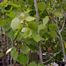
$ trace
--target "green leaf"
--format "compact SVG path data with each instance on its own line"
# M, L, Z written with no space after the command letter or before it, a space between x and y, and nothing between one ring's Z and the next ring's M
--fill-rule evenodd
M37 42L38 42L43 39L42 38L39 34L34 34L36 33L32 34L32 38Z
M39 31L45 28L46 27L42 24L41 24L39 25L38 26L38 31Z
M30 52L30 48L24 44L25 45L23 45L20 47L22 51L23 54L28 54Z
M47 22L48 24L49 18L47 15L43 20L43 25L46 26Z
M57 17L63 18L61 17L63 17L63 13L58 11L53 14Z
M29 29L31 28L25 27L23 27L21 32L22 32L24 38L31 37L32 33L33 32Z
M44 66L44 64L39 63L38 66Z
M23 65L26 65L27 64L29 59L28 58L26 55L22 54L20 54L19 56L18 54L17 62L18 62Z
M57 36L57 35L56 31L50 31L50 35L54 40Z
M12 20L8 18L6 19L4 19L0 18L0 26L5 26ZM9 25L8 24L8 26L9 26ZM7 29L8 29L8 28L7 27Z
M8 0L4 0L2 3L2 5L6 5Z
M17 32L10 29L11 30L7 32L8 37L12 39L14 39L14 34Z
M16 48L13 48L11 52L11 58L12 56L13 60L16 60L18 56L18 52L17 52Z
M4 26L6 22L2 19L0 19L0 26Z
M8 16L13 18L14 16L15 18L15 14L12 10L11 12L6 14Z
M14 3L11 3L12 6L16 8L19 8L21 6Z
M36 66L38 65L34 62L32 62L27 66Z
M49 30L52 31L56 31L57 29L57 28L56 24L49 24Z
M28 3L32 5L33 3L34 5L34 1L32 0L28 0Z
M39 25L38 24L38 29L39 31L43 29L45 29L47 22L48 24L49 18L47 15L43 20L43 23Z
M30 22L31 21L35 20L35 18L31 16L27 16L25 20Z
M38 2L38 9L42 12L45 10L46 6L47 5L43 2Z
M19 17L18 19L17 17L13 19L11 23L11 27L13 30L17 30L16 29L20 28L21 23L20 22Z
M25 13L22 12L19 17L21 20L25 20L26 18L26 17Z
M37 31L38 26L37 22L29 22L28 25L28 27L34 31Z

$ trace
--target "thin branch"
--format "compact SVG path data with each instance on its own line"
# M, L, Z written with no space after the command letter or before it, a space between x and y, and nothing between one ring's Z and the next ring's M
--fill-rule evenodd
M56 23L57 28L58 38L60 41L61 46L63 55L64 57L65 63L66 61L65 51L63 39L61 33L62 29L63 30L65 22L62 26L61 31L60 31L57 21L57 19L53 21L57 22Z
M39 52L40 62L43 63L42 54L41 44L39 44Z
M61 50L53 54L53 56L48 60L42 63L44 63L45 64L49 62L50 61L61 52Z
M60 30L60 32L62 32L65 25L65 18L64 16L64 21Z
M60 40L59 38L61 45L63 54L65 62L66 62L66 58L65 51L63 39L61 33L59 33Z
M39 21L39 13L37 4L37 0L34 0L34 6L35 8L37 21ZM39 57L41 64L43 61L42 56L42 52L41 45L39 42Z
M36 13L36 17L39 22L39 15L37 3L37 0L34 0L34 5Z
M60 28L60 32L62 32L65 24L65 20L64 22L61 29Z

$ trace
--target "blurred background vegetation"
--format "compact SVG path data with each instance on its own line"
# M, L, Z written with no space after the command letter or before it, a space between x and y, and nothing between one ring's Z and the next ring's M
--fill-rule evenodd
M63 58L65 63L66 61L66 0L0 0L0 57L1 61L3 64L3 66L8 66L10 64L21 64L23 66L45 66L43 65L48 64L54 62L63 61Z

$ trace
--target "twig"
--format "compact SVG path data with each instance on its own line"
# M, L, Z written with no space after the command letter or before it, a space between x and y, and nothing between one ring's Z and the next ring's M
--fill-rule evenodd
M43 63L42 54L41 44L39 44L39 52L40 62Z
M65 24L65 15L64 17L64 21L60 30L60 32L62 32Z
M61 52L61 50L53 54L53 56L48 60L42 63L44 63L45 64L50 61L57 55Z
M65 63L66 61L65 51L63 39L61 33L64 27L65 21L64 24L63 23L62 27L60 31L59 27L57 23L57 18L56 20L54 20L56 23L57 28L58 38L60 41L61 46L63 55L64 57Z
M37 3L37 0L34 0L34 5L36 13L36 17L39 22L39 15Z
M37 0L34 0L34 6L35 8L37 21L39 21L39 15L37 3ZM41 45L39 42L39 57L41 64L43 61L42 56L42 52Z
M64 45L63 39L61 33L59 33L60 40L59 38L61 45L63 54L65 62L66 62L65 50Z

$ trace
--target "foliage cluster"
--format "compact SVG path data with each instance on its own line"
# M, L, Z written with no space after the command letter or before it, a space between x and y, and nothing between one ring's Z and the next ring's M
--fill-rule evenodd
M0 2L0 26L4 28L7 35L11 40L12 38L13 43L13 47L10 48L12 48L11 52L11 56L12 56L14 60L18 62L24 66L26 65L31 66L37 66L36 62L33 62L33 59L31 63L29 63L30 59L30 58L29 54L31 53L40 52L38 53L39 57L43 56L42 55L42 52L47 52L50 56L49 59L51 59L51 57L52 56L55 56L52 59L53 59L53 62L57 57L57 61L58 60L62 59L64 55L59 59L60 55L61 52L62 54L63 48L63 46L61 51L61 47L61 44L63 44L62 40L63 40L61 36L62 31L65 24L65 17L66 5L66 1L64 0L38 0L36 1L38 12L39 15L37 17L36 14L37 14L35 6L35 1L33 0L4 0ZM42 60L41 62L41 57L39 62L38 60L38 66L43 66L43 64L40 64L44 62ZM60 52L58 55L56 55L59 50ZM20 49L20 53L18 52L18 48ZM51 53L53 54L50 55L50 52ZM40 18L37 18L38 17ZM50 60L51 61L52 61L52 60Z

